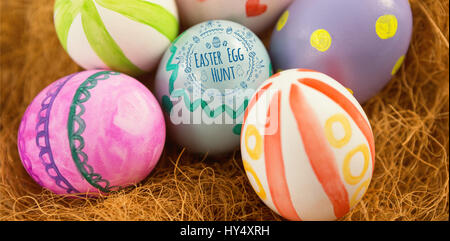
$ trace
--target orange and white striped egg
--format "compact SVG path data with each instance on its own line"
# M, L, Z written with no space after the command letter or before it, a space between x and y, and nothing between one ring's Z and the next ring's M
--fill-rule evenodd
M244 167L254 190L267 206L285 218L291 220L334 220L343 216L355 206L365 193L371 181L375 160L375 151L373 133L368 119L362 108L349 90L327 75L311 70L294 69L281 72L273 76L260 87L253 97L245 114L241 137L241 150Z

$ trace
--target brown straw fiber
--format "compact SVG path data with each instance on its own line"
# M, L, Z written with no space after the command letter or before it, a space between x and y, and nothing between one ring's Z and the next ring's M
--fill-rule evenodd
M243 170L239 151L219 158L191 154L169 142L159 163L149 177L135 187L99 199L83 199L63 198L43 189L30 178L21 164L17 149L17 130L24 111L33 98L47 85L59 78L81 70L68 56L60 45L55 32L52 19L53 1L45 0L0 0L0 75L0 220L283 220L261 202L250 185ZM383 91L363 106L371 122L376 142L376 164L372 182L364 198L354 209L340 220L449 220L449 54L449 0L411 0L414 17L414 31L412 43L404 66Z

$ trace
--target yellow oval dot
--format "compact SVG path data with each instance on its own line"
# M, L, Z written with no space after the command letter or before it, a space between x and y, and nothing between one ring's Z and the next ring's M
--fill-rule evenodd
M355 206L362 198L367 190L370 184L371 179L369 178L360 185L355 191L350 200L350 206L351 208ZM361 195L359 199L358 196L360 194L361 192Z
M262 138L258 130L255 126L250 124L247 128L245 132L245 144L246 150L250 157L254 160L258 160L260 157L262 153ZM254 147L250 147L249 144L249 138L251 137L254 136L255 140Z
M277 24L277 31L281 31L283 29L287 22L289 17L289 12L287 9L280 18Z
M366 173L368 169L370 160L369 154L369 150L366 144L361 144L349 152L345 157L343 163L343 172L344 178L347 183L351 185L355 185L359 183L362 180ZM350 169L350 163L353 156L358 152L362 152L364 159L364 164L363 169L359 175L357 176L353 176Z
M252 185L253 188L257 194L261 199L265 201L267 197L266 193L261 183L261 182L253 168L250 165L247 161L243 160L243 165L246 172L250 173L255 181L258 188L257 189Z
M394 75L396 74L402 65L405 59L405 55L404 55L400 57L397 61L393 69L392 70L391 74Z
M337 148L341 148L347 144L350 140L352 135L352 131L350 123L346 116L343 114L335 114L328 119L325 124L325 131L326 137L329 142L333 147ZM333 124L335 123L340 123L345 132L344 136L340 139L336 138L333 132Z
M348 88L346 88L353 96L354 94L354 93L352 89Z
M318 29L312 33L311 38L310 37L311 46L317 49L318 51L323 52L327 51L331 46L332 40L331 36L328 31L327 31L324 29Z
M376 22L376 32L378 36L382 39L387 39L391 38L395 36L398 28L398 21L395 15L384 15L380 17L379 17Z

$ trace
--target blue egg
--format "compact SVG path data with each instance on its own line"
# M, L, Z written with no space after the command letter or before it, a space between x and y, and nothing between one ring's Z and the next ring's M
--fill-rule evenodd
M240 132L244 114L250 99L258 87L272 75L271 61L268 53L260 39L245 26L229 21L215 20L199 24L185 31L169 48L161 61L156 78L155 93L165 112L170 137L176 142L194 152L216 154L225 153L239 147ZM185 61L176 61L180 59Z

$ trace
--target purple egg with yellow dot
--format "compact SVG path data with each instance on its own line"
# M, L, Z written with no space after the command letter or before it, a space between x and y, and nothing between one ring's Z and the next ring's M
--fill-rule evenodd
M408 0L339 0L297 0L281 16L274 30L271 41L270 52L275 70L282 70L294 68L301 68L314 69L329 75L348 88L352 90L357 100L362 103L374 96L383 88L398 71L402 65L409 47L412 33L412 12Z

